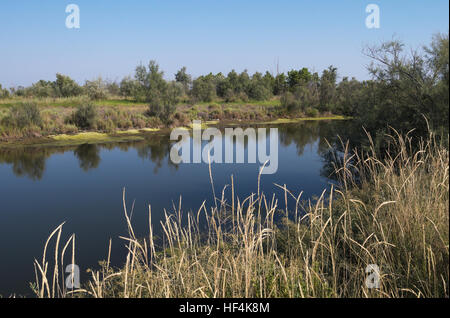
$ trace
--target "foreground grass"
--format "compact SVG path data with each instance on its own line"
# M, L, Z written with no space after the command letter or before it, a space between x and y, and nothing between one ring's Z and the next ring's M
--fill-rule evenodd
M112 268L109 262L111 251L99 270L92 270L90 280L80 289L70 292L64 288L64 260L68 257L75 263L75 235L63 244L60 240L62 225L53 232L46 243L42 260L35 262L37 281L32 285L37 297L449 297L449 164L448 147L437 144L432 136L413 150L412 139L399 137L387 139L393 151L382 159L377 153L345 152L335 171L340 181L339 186L323 192L318 200L301 203L301 194L296 194L281 186L285 194L279 201L263 193L258 184L257 192L241 200L235 196L233 178L228 187L217 197L213 207L201 206L198 211L182 214L181 204L171 213L166 212L165 221L161 223L163 238L156 241L151 224L148 237L141 238L135 237L124 194L124 213L129 235L123 238L129 252L122 268ZM367 276L366 267L370 264L377 264L380 270L380 287L375 289L368 289L365 284ZM56 251L46 252L49 241L56 240ZM295 202L295 209L287 211L287 201ZM149 206L150 225L152 213ZM215 188L211 172L211 183Z

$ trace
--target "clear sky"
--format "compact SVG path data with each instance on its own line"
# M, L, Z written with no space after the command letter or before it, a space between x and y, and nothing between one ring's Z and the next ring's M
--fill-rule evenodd
M359 79L369 78L365 66L370 62L361 53L363 46L391 39L394 35L415 48L428 44L434 32L448 32L449 18L449 2L445 0L339 0L327 1L279 0L144 0L0 0L0 83L5 87L30 84L40 79L53 80L57 72L69 75L79 82L99 76L111 80L120 80L123 76L133 74L136 65L154 58L161 65L167 79L172 79L176 70L185 65L193 76L211 72L227 73L231 70L266 71L276 72L276 62L279 58L280 71L304 67L319 71L332 64L338 67L339 76L354 76ZM78 4L81 14L80 29L67 29L65 8L70 3ZM378 4L380 9L380 29L368 29L365 25L366 14L365 9L369 3Z

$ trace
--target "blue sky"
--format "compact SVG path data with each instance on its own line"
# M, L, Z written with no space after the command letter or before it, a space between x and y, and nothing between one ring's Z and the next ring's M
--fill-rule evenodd
M281 71L304 67L319 71L332 64L338 67L339 76L354 76L360 79L369 78L365 67L370 61L361 54L363 46L391 39L394 35L415 49L429 42L433 33L448 32L449 18L448 14L449 4L446 0L421 1L415 0L341 0L337 1L265 0L207 0L162 0L158 1L140 0L70 0L0 0L0 83L5 87L30 84L40 79L53 80L57 72L69 75L79 82L99 76L111 80L119 80L126 75L132 75L137 64L154 59L161 65L167 79L172 79L175 72L184 65L195 76L210 72L228 72L232 69L239 71L246 69L250 72L268 70L275 73L278 58ZM81 12L81 28L77 30L65 28L65 8L70 3L78 4ZM381 26L378 30L365 28L366 6L371 3L379 4L381 14Z

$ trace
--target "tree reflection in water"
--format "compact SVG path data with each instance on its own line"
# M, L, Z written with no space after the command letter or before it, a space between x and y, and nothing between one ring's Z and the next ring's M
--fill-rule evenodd
M19 177L25 176L33 180L39 180L43 178L46 166L46 160L53 155L73 151L74 156L78 159L80 168L85 172L99 167L101 162L101 149L119 149L125 152L135 148L139 157L145 160L149 160L155 163L155 174L165 163L172 168L177 170L178 166L172 163L169 157L171 142L167 134L154 134L141 141L101 144L85 144L77 146L51 147L40 147L36 146L7 148L0 148L0 164L11 165L13 173ZM317 142L317 151L323 160L322 177L332 178L333 162L342 150L339 135L344 140L359 140L363 129L355 128L350 121L312 121L293 124L278 125L280 145L287 147L294 143L299 157L303 154L306 146L312 146ZM247 149L247 139L243 146ZM356 131L359 136L353 137Z

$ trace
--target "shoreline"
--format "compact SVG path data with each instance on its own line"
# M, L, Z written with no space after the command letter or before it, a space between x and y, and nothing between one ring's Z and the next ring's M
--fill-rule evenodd
M9 142L4 142L0 141L0 148L28 147L37 146L63 146L72 145L91 144L114 143L119 142L138 141L145 140L145 136L154 133L165 133L170 131L170 128L166 127L164 128L136 128L125 130L118 130L111 133L95 131L86 131L73 134L64 134L52 135L13 141ZM212 126L217 126L223 124L232 126L241 125L259 125L264 124L271 125L299 123L305 121L349 120L352 118L339 115L335 116L317 117L289 118L279 118L275 120L267 121L252 121L232 120L213 120L202 122L202 129ZM192 129L192 125L183 128L190 129Z

